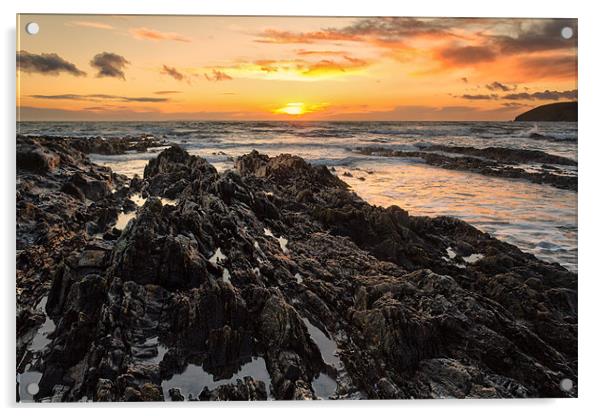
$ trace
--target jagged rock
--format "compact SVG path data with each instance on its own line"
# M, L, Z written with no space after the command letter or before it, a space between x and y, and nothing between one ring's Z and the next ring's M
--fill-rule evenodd
M267 394L265 384L261 381L257 381L250 377L244 377L243 381L240 379L236 380L236 384L229 384L220 386L211 391L206 388L200 393L199 398L200 401L263 401L267 400Z
M17 149L17 169L23 169L35 172L42 173L53 171L57 168L60 162L59 156L52 152L45 149L35 148L31 146L19 146Z
M549 165L550 163L568 166L577 166L577 161L564 157L558 156L535 150L490 147L482 149L465 146L455 146L433 145L420 151L410 151L392 150L380 147L361 147L355 150L362 154L385 157L397 157L420 158L427 164L447 169L465 171L496 177L524 179L534 183L548 184L558 188L576 191L578 183L576 175L561 172L558 168ZM520 163L539 164L535 171L528 171L516 165ZM450 156L446 153L455 153L461 156Z
M171 388L168 392L170 397L172 401L183 401L186 399L185 398L181 393L179 389L175 388Z
M42 374L40 398L52 397L54 385L67 386L63 399L69 401L93 396L94 400L140 401L165 399L160 384L165 380L175 380L187 371L203 371L221 384L213 390L199 383L197 391L167 390L172 400L266 400L269 392L275 399L358 398L506 397L573 397L578 391L564 392L557 387L563 377L577 381L577 276L556 264L548 264L457 219L413 217L399 207L377 208L363 201L325 167L313 167L291 154L271 158L256 152L238 158L235 170L219 174L209 163L176 147L161 152L146 168L144 178L129 182L88 165L78 152L59 142L53 149L62 161L54 174L54 198L72 209L74 220L69 224L31 194L32 185L49 177L21 171L18 235L26 254L18 257L20 357L25 353L28 335L46 319L34 306L47 293L46 311L58 323L39 365ZM119 191L104 196L89 206L59 190L74 173L61 171L63 163L78 166L87 177L114 179ZM126 228L114 234L100 224L110 225L112 209L120 209L133 188L150 196ZM91 238L85 226L92 221L108 238ZM177 199L176 205L163 205L157 196ZM473 264L461 259L472 254L479 255ZM321 393L315 383L318 377L324 381ZM459 255L448 257L448 247ZM44 270L43 279L33 269Z
M113 383L109 380L105 379L99 379L97 383L95 399L96 401L105 402L109 402L114 401Z

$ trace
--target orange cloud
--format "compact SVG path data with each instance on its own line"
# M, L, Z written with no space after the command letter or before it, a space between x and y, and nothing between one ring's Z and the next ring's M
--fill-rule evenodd
M169 41L190 42L193 40L178 33L172 32L163 32L143 27L138 28L134 28L129 31L134 38L142 40L162 41L166 40Z
M205 78L209 81L216 81L214 82L231 80L233 79L231 76L224 72L216 69L213 69L211 74L207 74L207 73L204 74Z
M255 64L259 66L261 71L268 72L277 72L279 68L278 67L277 65L278 61L274 60L262 59L264 60L258 60L254 62Z
M324 56L342 56L347 54L347 52L343 51L321 50L310 50L300 49L295 51L296 54L300 56L311 56L315 55Z
M161 72L161 74L167 75L173 78L178 81L188 81L188 77L187 77L176 69L175 67L170 67L166 65L163 65Z
M257 60L253 62L254 67L247 68L246 72L261 71L268 74L278 73L285 74L287 73L299 75L303 77L315 77L349 73L368 67L371 63L366 60L344 55L341 59L337 60L331 59L322 59L317 61L300 59L287 60L265 59Z
M300 65L299 67L304 75L311 76L344 72L351 70L367 67L368 63L362 59L352 58L344 55L344 61L321 60L317 62L304 65L306 66Z
M342 28L328 28L317 31L307 32L295 32L273 29L268 29L260 33L256 42L267 43L294 43L309 44L321 41L361 41L384 44L388 43L395 44L409 38L421 37L426 38L437 38L445 36L455 36L452 29L458 23L444 19L427 19L392 17L380 17L376 18L367 18L359 19L352 24Z
M335 41L358 40L362 39L358 36L342 33L334 29L328 29L320 31L298 33L273 29L268 29L258 35L261 37L254 42L264 43L287 44L291 43L310 44L319 41Z
M522 71L516 67L515 72L527 76L542 76L548 78L568 78L576 76L575 67L568 58L548 59L527 57L532 54L556 51L570 52L572 57L576 48L577 23L575 19L468 19L378 17L380 18L361 18L343 27L304 32L274 29L268 29L258 34L257 42L284 44L309 44L348 41L366 44L381 49L383 57L403 63L414 62L415 74L427 74L431 75L456 68L471 67L477 68L480 72L489 70L485 64L497 61L513 66L508 59L512 56L526 57L521 61L526 66ZM340 72L345 67L339 62L326 59L306 67L307 74ZM295 53L299 56L344 56L344 52L329 49L317 50L298 49ZM567 26L572 27L575 35L572 39L563 39L560 35L560 29ZM274 64L264 67L264 72L276 71ZM542 69L550 66L558 65L545 75Z
M454 66L468 66L492 61L496 59L496 53L491 47L485 46L449 46L441 49L435 53L436 58L444 63L444 64Z
M577 79L577 55L538 55L521 57L515 60L515 67L514 71L516 76L524 80L535 79Z

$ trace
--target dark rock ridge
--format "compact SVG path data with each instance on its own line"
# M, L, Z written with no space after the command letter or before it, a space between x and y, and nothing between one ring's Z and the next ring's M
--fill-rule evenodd
M517 149L498 147L477 148L469 146L456 146L434 145L427 148L427 150L434 151L438 151L482 157L507 164L532 163L537 163L554 164L572 166L577 166L577 162L569 158L549 154L539 150Z
M176 147L165 150L147 165L143 179L135 178L127 188L122 179L103 170L119 190L89 205L83 204L78 192L63 194L58 189L69 180L70 168L88 177L100 171L62 141L20 141L60 156L59 169L41 174L18 169L18 205L18 223L59 224L60 240L37 235L33 228L18 227L17 236L22 242L17 264L19 315L17 321L18 363L28 362L31 348L26 334L38 328L43 319L33 306L47 295L46 312L57 325L31 367L41 374L37 399L115 401L313 399L320 398L413 398L574 397L577 389L563 393L558 384L569 377L577 386L577 276L556 264L545 263L454 218L413 217L399 207L374 207L363 201L325 167L312 167L297 156L281 155L273 158L254 152L237 159L236 168L220 174L207 162ZM149 197L118 238L95 213L97 204L120 206L133 190ZM70 215L60 215L35 195L33 189L46 189L46 198L63 199ZM193 370L201 380L201 368L214 382L189 386L180 375ZM102 238L87 231L87 219L106 232ZM177 198L176 204L164 204L162 198ZM75 163L63 164L69 154Z
M577 122L578 116L578 102L565 102L548 104L539 106L519 115L515 119L515 121L554 121Z
M577 175L566 171L564 167L575 167L578 163L571 159L534 150L489 147L482 149L466 146L456 146L434 145L418 151L410 151L394 150L382 147L369 146L355 149L358 153L372 156L418 158L430 165L447 169L472 172L488 176L515 179L523 179L534 183L550 185L562 189L577 191L578 185ZM521 164L530 164L532 171L519 166ZM444 152L449 154L443 154L438 152ZM459 155L454 156L448 153Z
M153 148L159 148L170 144L166 140L157 138L151 135L144 135L135 137L134 136L118 137L71 137L67 139L72 147L86 154L92 154L113 155L122 154L128 152L145 152ZM45 140L50 140L54 139L63 140L66 138L58 138L54 136L23 136L24 139L31 138L35 138Z

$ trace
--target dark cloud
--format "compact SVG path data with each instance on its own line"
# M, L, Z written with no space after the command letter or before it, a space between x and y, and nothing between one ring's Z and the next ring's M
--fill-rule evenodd
M508 103L504 103L500 104L504 107L509 108L521 108L526 106L525 104L514 102L506 102Z
M53 100L66 100L89 101L99 102L102 101L135 102L145 103L166 102L168 98L152 97L132 97L103 94L88 94L84 95L76 94L43 95L36 94L38 95L29 95L33 98Z
M373 17L357 19L347 26L336 28L324 28L315 31L303 32L275 29L268 29L258 34L257 42L287 44L313 44L323 42L338 42L342 41L365 42L388 50L389 56L398 59L407 59L402 53L413 48L411 43L413 39L427 38L448 40L447 44L443 44L433 57L441 63L441 68L469 66L495 61L499 57L530 54L535 52L558 51L574 51L577 45L577 19L480 19L461 18L455 19L437 18ZM575 36L568 40L561 37L561 30L565 27L571 27ZM566 65L559 69L551 69L557 73L561 71L568 76L569 70ZM308 51L301 49L298 54L311 54L318 51ZM543 72L535 68L525 68L524 71ZM273 71L273 66L265 65L266 72ZM465 35L468 29L474 30L469 36ZM324 50L335 53L339 51Z
M459 66L476 64L495 60L496 54L490 47L484 46L451 46L441 49L439 52L439 58L448 63L454 64Z
M125 79L125 75L123 70L130 62L123 57L117 54L108 52L103 52L94 56L90 63L92 67L98 70L97 77L109 77Z
M182 81L187 80L187 77L176 69L175 67L169 67L165 65L164 64L160 74L164 74L170 76L178 81Z
M211 74L209 74L205 73L204 75L207 80L216 82L219 81L225 81L234 79L231 76L224 72L219 70L213 69Z
M408 17L375 17L371 18L362 18L343 28L325 28L321 30L310 32L297 32L269 29L259 34L257 42L268 43L292 43L309 44L319 41L362 41L371 40L380 43L393 43L400 42L409 37L424 36L433 36L452 35L451 29L459 24L447 19L423 19Z
M492 41L500 48L502 53L508 54L512 54L547 51L562 49L573 48L577 46L577 19L533 19L535 20L517 21L519 25L518 34L515 36L491 36ZM566 40L561 35L561 30L566 27L570 27L573 31L573 38Z
M577 90L556 91L554 90L544 90L546 91L532 92L533 93L526 92L506 94L502 96L495 94L466 94L454 97L470 100L493 100L502 99L514 101L525 100L533 101L534 100L538 100L557 101L562 99L573 100L577 100ZM504 103L503 106L508 107L518 106L518 104L512 103ZM489 90L499 89L503 91L508 91L498 88L488 88Z
M462 77L461 80L462 81L466 84L468 83L468 78L464 77Z
M373 18L366 18L358 20L351 25L339 30L338 32L352 36L369 36L376 37L385 41L397 41L404 38L422 35L435 35L450 34L450 26L447 20L443 19L420 19L409 17L377 17Z
M491 91L495 91L497 90L505 92L511 91L516 89L516 86L511 87L505 84L501 83L497 81L495 81L490 84L487 84L485 87Z
M162 91L155 91L154 94L159 95L164 95L177 94L182 93L182 91L170 90L164 90Z
M16 58L17 62L17 68L22 71L30 73L36 73L52 75L57 75L62 72L66 72L75 76L85 76L86 73L77 68L74 64L65 60L55 53L51 53L33 54L23 50L17 52Z
M509 100L550 100L557 101L562 99L573 100L577 100L577 90L556 91L554 90L545 90L545 91L529 93L517 93L504 95L502 98Z
M471 100L489 100L496 99L499 97L495 94L465 94L460 96L460 98Z
M268 29L258 35L261 37L254 42L264 43L285 44L299 43L300 44L310 44L319 41L333 41L356 40L361 40L361 38L356 36L351 36L341 33L337 30L333 29L329 29L312 32L295 32L273 29Z

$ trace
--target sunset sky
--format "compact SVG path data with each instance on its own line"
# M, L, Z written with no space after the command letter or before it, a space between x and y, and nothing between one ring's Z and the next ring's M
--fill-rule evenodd
M551 102L577 100L577 21L570 19L474 19L386 18L135 16L22 15L18 21L17 70L17 95L18 115L21 120L261 120L507 120L532 107ZM38 22L41 31L33 37L24 31L28 22ZM561 29L570 26L574 34L570 41L561 37Z

